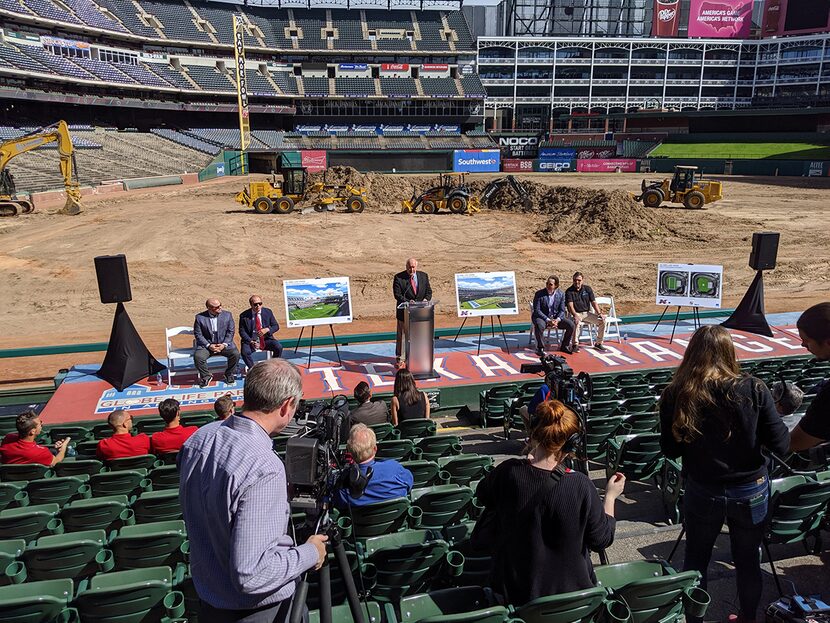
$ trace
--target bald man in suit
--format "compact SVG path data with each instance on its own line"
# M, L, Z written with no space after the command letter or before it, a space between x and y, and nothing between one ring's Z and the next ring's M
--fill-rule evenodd
M414 258L409 258L406 263L406 269L393 277L393 294L397 305L411 301L431 301L432 293L427 273L418 270L418 260ZM403 352L403 341L406 331L403 309L396 309L397 326L396 331L396 348L397 366L402 367L404 363Z

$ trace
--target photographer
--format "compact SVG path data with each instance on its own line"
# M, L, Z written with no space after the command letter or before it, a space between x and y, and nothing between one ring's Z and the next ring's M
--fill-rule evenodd
M194 585L201 601L200 619L213 623L267 623L287 621L297 578L307 570L321 567L326 555L325 536L312 535L305 544L296 546L286 532L290 519L284 464L273 451L270 436L282 430L292 418L302 394L301 376L296 367L281 358L254 364L245 380L243 413L204 426L188 439L178 456L180 476L180 499L190 543L190 561Z
M341 508L352 506L362 506L400 497L406 497L412 489L414 482L412 473L395 460L376 460L377 444L375 432L364 424L359 423L351 428L346 450L350 453L364 475L371 469L371 476L361 497L357 498L351 496L348 489L344 487L338 493L336 503Z
M616 473L607 483L604 504L587 475L564 468L562 463L572 452L573 437L579 434L580 424L577 415L556 399L539 404L530 429L531 458L506 460L490 473L478 486L476 495L492 522L483 535L476 527L476 546L486 545L495 554L491 585L508 603L518 606L540 597L588 588L595 585L595 577L588 551L605 549L612 543L615 529L614 502L624 489L625 477Z
M818 385L815 397L808 408L805 415L791 432L790 451L795 452L805 450L830 440L830 379L826 379ZM830 302L825 302L813 306L805 311L797 320L797 328L804 347L820 361L830 360Z

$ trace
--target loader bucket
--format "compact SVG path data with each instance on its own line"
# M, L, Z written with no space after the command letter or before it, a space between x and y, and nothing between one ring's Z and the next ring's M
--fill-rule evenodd
M57 212L65 215L76 215L80 214L83 210L80 202L68 195L64 206Z

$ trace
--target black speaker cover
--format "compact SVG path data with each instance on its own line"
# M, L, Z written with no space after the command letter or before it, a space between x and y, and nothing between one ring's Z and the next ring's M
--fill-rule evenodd
M765 317L763 272L759 270L745 295L730 317L720 324L725 327L769 337L773 337L773 333Z
M123 254L107 256L98 256L94 258L99 291L101 302L106 304L126 302L131 301L131 290L126 258Z
M157 361L149 351L136 330L123 304L119 303L117 307L105 358L97 376L110 383L116 390L121 391L138 381L158 373L165 369L164 365Z
M749 266L754 270L770 270L775 268L780 235L778 232L759 232L753 233L752 244L752 249L749 262Z

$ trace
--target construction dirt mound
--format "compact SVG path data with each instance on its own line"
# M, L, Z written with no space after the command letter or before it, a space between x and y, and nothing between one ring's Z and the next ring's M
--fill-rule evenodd
M311 174L309 178L311 183L320 182L336 185L349 185L366 188L367 202L371 210L383 212L396 212L400 210L400 201L411 196L412 186L400 177L374 173L362 173L349 166L336 166L330 168L324 173Z
M626 192L619 190L603 190L583 187L553 186L523 180L522 185L529 194L529 208L507 187L500 189L492 198L488 207L494 210L527 212L540 214L544 219L535 234L541 241L550 242L566 240L647 241L676 236L680 233L662 222L657 213L634 201ZM480 192L486 183L477 181L471 184L473 192Z

